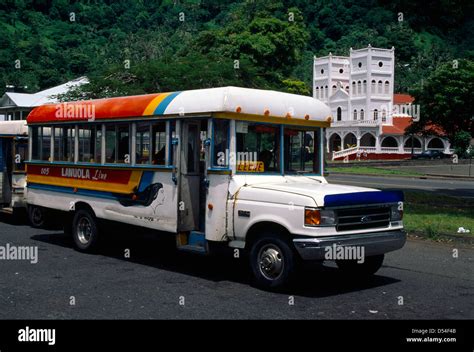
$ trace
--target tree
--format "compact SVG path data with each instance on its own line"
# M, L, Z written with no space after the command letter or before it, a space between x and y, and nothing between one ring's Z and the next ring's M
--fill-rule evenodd
M471 135L469 132L465 131L460 131L455 134L454 138L453 143L455 150L455 154L459 155L461 157L465 157L467 153L470 146L471 139Z
M411 132L418 132L424 130L431 125L436 125L442 128L447 134L450 140L454 140L456 133L462 130L468 131L473 136L474 88L474 62L469 60L455 60L455 61L444 64L433 72L422 86L413 92L415 99L415 103L420 105L420 121L413 124Z

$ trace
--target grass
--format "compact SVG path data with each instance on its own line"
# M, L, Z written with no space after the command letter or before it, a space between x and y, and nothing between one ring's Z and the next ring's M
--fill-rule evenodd
M403 171L395 169L387 169L374 167L356 166L351 166L349 167L331 167L327 168L327 172L332 173L348 173L352 174L375 175L392 175L413 176L421 176L422 174L416 172L408 171Z
M435 239L442 235L463 235L474 236L474 201L466 199L442 195L433 194L425 192L405 191L404 216L404 225L408 233L414 233L421 234L427 237ZM470 230L470 233L458 234L457 232L460 227Z

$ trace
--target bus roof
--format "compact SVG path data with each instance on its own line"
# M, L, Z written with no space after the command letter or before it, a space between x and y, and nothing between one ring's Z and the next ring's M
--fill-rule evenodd
M102 120L141 117L142 116L165 116L174 117L185 116L189 114L213 114L232 118L245 119L245 115L254 121L277 122L293 119L299 124L318 125L329 128L331 112L330 108L320 101L311 97L273 91L234 87L214 88L172 92L84 101L43 105L32 110L27 119L28 123L67 122L85 120Z
M12 121L0 121L0 137L5 136L27 136L28 132L28 128L25 120L16 120Z

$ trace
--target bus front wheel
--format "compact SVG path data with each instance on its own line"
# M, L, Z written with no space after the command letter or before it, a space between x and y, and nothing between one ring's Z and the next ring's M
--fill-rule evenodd
M98 230L97 220L95 216L89 211L84 209L80 209L75 213L73 221L72 232L73 237L76 248L80 251L85 252L92 252L96 250L98 246L99 231Z
M262 236L254 242L250 250L250 263L256 285L262 288L272 290L277 290L283 288L294 276L296 264L296 256L288 240L283 235L267 233Z

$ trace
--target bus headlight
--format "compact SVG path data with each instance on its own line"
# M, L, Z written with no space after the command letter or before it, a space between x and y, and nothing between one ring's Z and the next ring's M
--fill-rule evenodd
M305 226L326 226L335 225L335 215L334 211L330 210L326 210L311 208L305 208L305 217L304 222Z
M403 208L399 205L393 205L392 207L391 205L390 217L391 221L398 221L402 220L403 216Z

